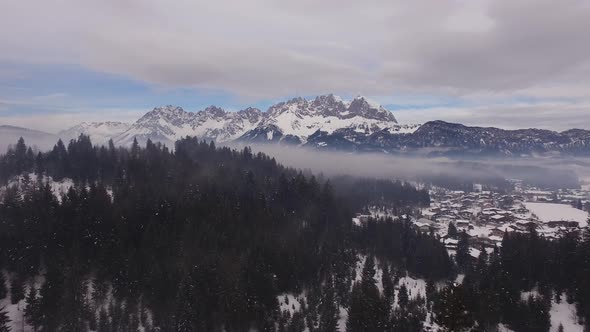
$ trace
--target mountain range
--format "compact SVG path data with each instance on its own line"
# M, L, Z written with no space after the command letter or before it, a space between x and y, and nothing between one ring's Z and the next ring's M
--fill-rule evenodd
M330 94L310 99L296 98L270 106L266 112L251 107L235 112L212 106L196 112L187 112L180 107L170 106L156 107L132 124L117 122L104 122L82 123L54 135L25 129L19 135L17 127L0 126L0 137L20 135L24 137L44 135L43 142L59 137L67 141L82 134L88 135L95 144L106 144L111 138L116 145L129 146L135 138L142 145L149 139L171 146L178 138L192 136L223 143L260 144L277 144L307 147L322 150L334 150L352 152L379 152L391 154L408 154L458 156L517 156L553 153L577 155L590 155L590 130L572 129L564 132L536 129L506 130L490 127L472 127L440 121L432 121L421 124L399 124L392 112L364 97L357 97L347 102L336 96Z

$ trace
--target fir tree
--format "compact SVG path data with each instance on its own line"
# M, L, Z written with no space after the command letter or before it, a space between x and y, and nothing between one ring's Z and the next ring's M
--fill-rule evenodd
M320 331L337 331L337 327L338 317L339 312L338 307L336 303L334 287L331 276L324 287L322 299L320 307L320 322L319 327Z
M111 327L107 311L103 308L102 307L99 313L97 332L109 332L111 331Z
M10 332L11 330L11 326L10 328L9 324L11 321L8 316L8 312L5 309L5 307L1 307L3 308L0 308L0 332Z
M39 299L37 296L37 290L32 283L26 298L26 306L24 310L24 316L27 323L32 326L35 332L41 325L41 314L40 310Z
M7 291L6 279L4 274L5 273L0 270L0 300L6 298L7 294L8 289Z
M195 324L197 320L196 317L196 309L193 304L194 286L191 276L187 276L180 284L177 294L176 312L174 317L175 331L184 332L194 331L196 327Z
M471 257L469 253L469 239L467 233L463 230L459 235L459 239L457 247L456 259L458 266L465 270L469 267L469 262L470 264Z
M458 235L458 232L456 227L453 222L450 222L448 226L448 228L447 235L451 238L456 239Z
M389 321L388 310L385 299L381 299L374 277L375 273L374 260L373 256L368 256L365 261L362 273L362 278L360 283L356 283L353 287L351 298L351 306L349 312L349 319L347 323L347 330L352 331L378 331L386 329Z
M382 278L383 291L383 295L388 304L389 308L393 303L394 299L394 290L395 288L392 277L391 278L389 266L385 265L383 269Z
M438 296L438 301L434 304L435 319L437 323L445 327L447 331L463 331L469 328L473 325L473 318L471 313L465 302L463 286L448 285Z
M405 309L409 301L409 297L407 288L404 282L402 284L399 289L398 296L398 306L403 309Z
M23 282L19 275L17 274L11 281L11 303L13 304L17 304L22 300L24 299L25 295L24 293L25 291Z

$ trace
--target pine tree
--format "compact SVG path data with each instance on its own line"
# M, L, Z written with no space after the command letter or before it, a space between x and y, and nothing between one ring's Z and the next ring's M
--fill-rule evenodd
M32 284L26 298L26 306L24 310L24 316L27 323L33 327L34 331L37 331L41 324L41 314L39 304L39 300L37 296L37 289Z
M64 316L61 327L64 331L81 331L85 329L85 318L89 309L87 299L87 282L82 279L78 271L71 267L67 274L65 283L67 286L64 290L62 303L60 308Z
M382 279L383 291L383 295L388 304L389 308L393 304L394 298L394 290L395 286L394 285L393 280L390 274L390 270L388 266L387 265L383 267Z
M23 300L25 296L24 291L24 285L19 275L16 275L11 281L11 303L13 304L17 304L22 300Z
M45 281L39 290L40 296L39 301L39 305L41 313L41 326L44 331L53 331L57 330L60 318L60 307L59 303L62 301L63 287L64 287L63 280L63 272L57 266L50 264L45 275Z
M350 309L348 310L347 331L364 331L365 323L367 318L363 316L365 315L363 305L364 307L363 294L362 289L359 283L355 283L352 290L351 297Z
M3 308L0 308L0 332L10 332L11 330L11 326L10 328L9 324L11 321L8 316L8 312L5 309L5 307L1 307Z
M471 313L465 302L463 286L458 286L448 285L438 296L438 301L436 301L433 309L437 323L445 327L447 331L462 331L469 328L473 325L473 318Z
M140 150L140 148L136 137L134 137L131 149L131 154L134 158L138 158Z
M456 239L458 235L458 232L456 227L453 222L450 222L448 226L448 228L447 235L451 238Z
M389 321L389 314L386 300L380 296L374 277L375 273L374 257L368 256L365 261L362 273L362 280L354 285L351 297L351 306L349 312L349 319L347 323L347 331L379 331L387 329Z
M409 297L407 288L404 282L400 287L399 289L398 296L398 304L401 309L405 309L409 301Z
M99 313L98 327L97 332L110 332L111 330L110 326L111 327L107 312L104 308L101 308L100 312Z
M459 235L459 239L457 247L456 259L457 265L465 270L468 268L471 258L469 252L469 239L467 233L463 230Z
M486 249L484 246L482 246L480 254L477 260L476 271L477 269L478 277L483 277L486 272L487 268L488 256Z
M6 279L4 274L0 269L0 300L6 298L7 294L7 292Z
M174 318L175 331L182 332L187 332L195 330L196 313L193 304L194 289L195 287L191 275L185 277L183 281L179 285L176 302L176 311Z
M21 137L20 137L16 145L15 150L15 159L16 173L19 174L26 170L27 163L26 158L27 147L23 138Z
M320 307L320 322L319 327L320 331L337 331L338 313L338 308L336 304L334 287L332 278L330 277L326 284L324 289L323 296Z

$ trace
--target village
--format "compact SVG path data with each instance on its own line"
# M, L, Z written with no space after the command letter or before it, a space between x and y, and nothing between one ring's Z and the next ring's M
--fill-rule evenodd
M400 216L404 218L409 218L416 229L422 232L432 233L439 237L451 255L455 254L458 242L457 236L448 234L450 223L459 233L464 231L469 238L471 255L477 257L483 247L490 252L496 247L501 247L504 235L508 232L529 232L532 228L542 237L555 239L571 232L580 232L588 226L589 215L587 211L590 207L590 192L589 188L551 191L527 186L517 180L513 180L515 189L509 193L482 190L482 186L475 186L476 192L455 191L438 188L430 190L431 203L429 207L421 209L413 216ZM380 217L393 216L385 210L372 208L368 214L359 214L353 221L357 224L362 224L370 217Z

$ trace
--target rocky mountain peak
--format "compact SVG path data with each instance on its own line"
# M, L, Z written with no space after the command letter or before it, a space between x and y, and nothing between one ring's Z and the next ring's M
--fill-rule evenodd
M253 122L257 122L261 120L264 116L264 114L260 109L251 107L248 107L248 108L238 111L239 115L244 117L249 120L247 121Z
M153 110L147 113L141 118L136 122L141 123L156 121L162 119L171 123L176 124L186 120L192 116L181 107L171 105L167 105L154 108Z
M373 102L362 96L358 96L352 100L348 108L348 110L350 113L370 119L374 119L384 121L390 121L397 124L397 121L392 113L384 108L384 107L374 102Z
M202 111L202 114L207 115L213 117L220 118L225 116L226 115L226 111L223 109L219 107L212 105L210 106L209 106Z

